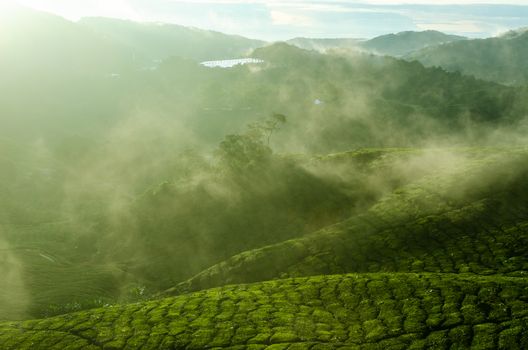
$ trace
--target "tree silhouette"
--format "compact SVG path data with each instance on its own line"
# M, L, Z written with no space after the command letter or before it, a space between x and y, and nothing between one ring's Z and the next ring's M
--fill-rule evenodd
M279 131L282 124L286 123L287 117L282 114L274 112L271 116L262 121L260 121L253 123L248 126L250 134L256 137L264 137L266 140L266 144L268 147L270 143L270 139L274 132Z

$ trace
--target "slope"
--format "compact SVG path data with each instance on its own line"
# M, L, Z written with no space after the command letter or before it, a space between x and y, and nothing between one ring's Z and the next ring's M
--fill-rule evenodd
M410 54L415 51L429 47L435 47L447 43L466 40L465 37L444 34L444 33L432 30L418 32L408 31L393 34L389 34L380 36L361 43L361 47L373 53L398 57Z
M123 20L107 18L85 18L78 22L81 26L86 27L117 42L132 48L137 56L147 58L146 64L154 65L171 56L177 56L198 61L230 59L246 56L251 50L266 45L263 41L248 39L240 36L228 35L217 32L203 30L170 24L156 23L140 23Z
M0 40L0 48L3 54L0 58L0 70L2 74L11 73L16 73L18 79L50 77L79 76L87 77L98 72L110 73L123 71L134 66L132 51L127 47L93 32L61 17L17 6L13 6L0 13L0 29L2 33Z
M528 346L526 331L528 324L528 282L522 278L460 276L448 274L349 274L280 280L255 284L231 286L192 294L131 305L110 307L61 316L44 320L0 324L0 348L5 349L232 349L417 349L435 348L520 349Z
M411 54L405 58L421 61L425 66L439 66L450 71L459 71L465 74L474 76L480 79L511 85L525 85L528 81L528 31L520 31L520 32L492 38L461 41L424 49Z
M178 349L228 348L237 349L414 349L437 348L521 349L527 346L528 308L527 259L528 223L526 193L527 151L523 149L467 149L448 152L451 159L444 167L388 195L366 212L307 236L243 253L207 270L167 293L198 292L127 305L117 305L35 321L0 323L0 342L4 349L47 348ZM325 158L329 165L345 154ZM428 151L430 159L439 159L438 151ZM231 283L243 283L212 289L207 288ZM257 280L265 282L245 284Z
M384 55L398 57L404 56L427 47L433 47L454 41L466 40L466 37L445 34L434 30L429 30L420 32L408 31L391 34L382 35L368 40L351 38L310 38L298 37L286 41L286 43L308 50L314 50L324 52L333 50L355 52L366 52L378 55Z
M334 273L361 272L442 272L447 273L506 274L514 276L524 276L528 267L526 244L528 237L527 199L526 194L528 190L523 180L527 170L524 164L527 155L525 151L480 153L473 161L461 162L458 167L441 171L397 190L374 205L366 212L307 236L239 254L204 271L167 292L171 294L208 288L229 283L253 282L282 277L292 277Z
M104 305L128 296L134 285L134 277L126 273L117 264L107 262L99 256L89 256L92 250L90 243L78 238L82 231L63 222L41 224L9 225L0 225L0 273L2 277L2 287L0 291L0 320L16 320L50 316Z

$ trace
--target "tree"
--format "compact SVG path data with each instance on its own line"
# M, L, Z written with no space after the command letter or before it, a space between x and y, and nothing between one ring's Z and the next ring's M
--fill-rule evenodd
M272 153L270 148L263 144L261 140L255 138L247 134L243 134L241 135L228 135L220 144L216 153L221 163L231 170L241 172L254 169L260 165L268 161Z
M282 114L278 113L273 113L272 116L265 120L264 123L263 127L265 131L266 135L266 143L268 147L269 145L270 139L272 135L275 131L278 131L283 124L286 123L286 116Z
M269 148L270 139L274 132L280 130L281 125L285 124L287 119L285 115L278 113L274 113L269 117L264 120L252 123L248 126L250 134L257 137L261 136L266 139L266 144Z
M272 134L280 129L280 125L286 122L286 118L283 114L274 113L272 116L264 120L249 124L248 129L245 133L226 136L219 146L216 153L219 160L231 170L242 171L254 169L265 164L270 160L272 153L269 144Z

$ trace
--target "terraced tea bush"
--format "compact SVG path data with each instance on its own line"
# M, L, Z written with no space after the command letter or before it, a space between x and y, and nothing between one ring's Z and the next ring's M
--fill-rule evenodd
M368 273L364 274L332 275L279 280L253 284L222 287L180 296L121 306L113 306L40 320L0 324L0 349L238 349L424 349L432 348L523 349L528 346L528 282L524 277L474 276L454 274Z

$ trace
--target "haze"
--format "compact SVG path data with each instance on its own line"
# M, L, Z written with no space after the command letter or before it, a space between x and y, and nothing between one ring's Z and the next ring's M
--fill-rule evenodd
M110 1L94 0L83 1L79 0L68 1L64 0L18 0L26 6L54 13L76 21L82 17L100 16L122 18L138 21L152 21L174 23L267 40L282 40L300 36L305 37L338 37L371 38L379 35L410 30L437 30L452 34L474 37L484 37L493 36L524 25L528 18L528 2L524 0L512 0L504 2L485 0L475 1L373 1L259 1L217 0L204 1L152 0L114 0Z
M203 350L384 350L429 349L528 350L528 6L521 3L443 5L439 2L351 1L37 1L23 0L23 5L3 2L0 11L0 350Z

